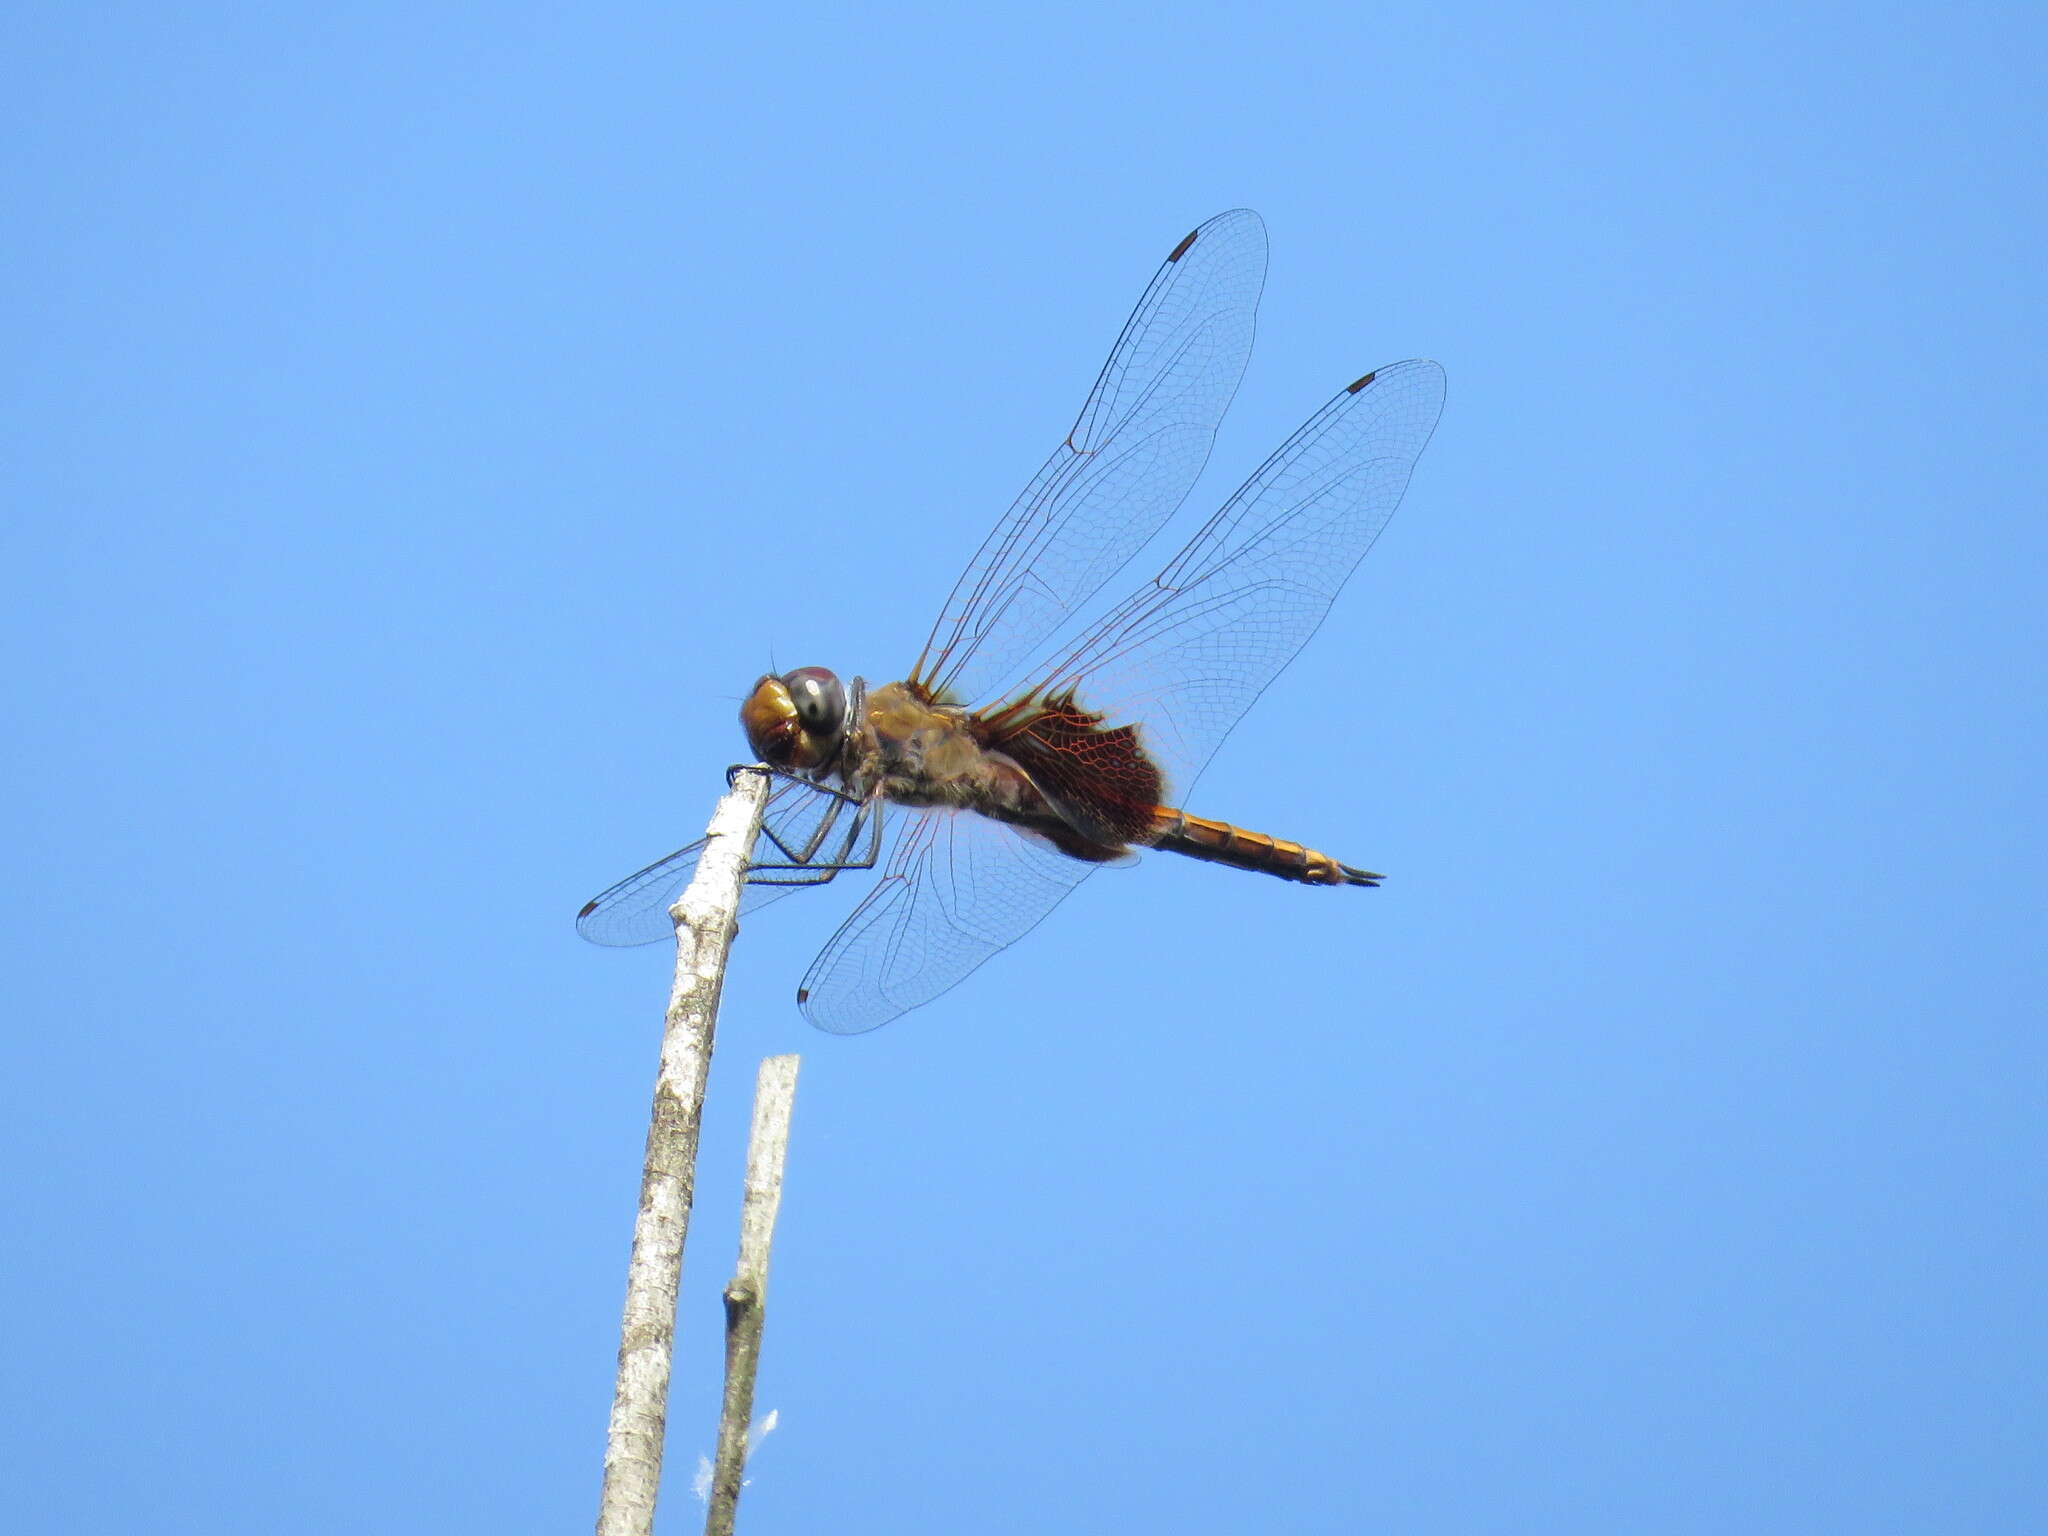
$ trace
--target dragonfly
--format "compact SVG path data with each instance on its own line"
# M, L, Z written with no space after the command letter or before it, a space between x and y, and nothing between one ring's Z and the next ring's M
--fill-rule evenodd
M1414 359L1374 370L1344 387L1276 450L1164 566L1119 603L1095 599L1182 505L1202 471L1248 362L1268 251L1263 222L1247 209L1206 221L1172 248L1131 313L1072 428L967 563L907 675L874 688L814 665L759 678L739 711L748 746L774 778L741 912L856 870L882 874L812 963L796 995L804 1016L831 1033L865 1033L939 997L1031 929L1096 870L1153 849L1318 887L1375 887L1383 877L1299 843L1184 810L1185 796L1240 718L1318 629L1339 591L1395 511L1442 411L1445 374L1436 362ZM582 907L578 931L600 945L639 945L674 936L669 912L704 848L702 839L625 878Z

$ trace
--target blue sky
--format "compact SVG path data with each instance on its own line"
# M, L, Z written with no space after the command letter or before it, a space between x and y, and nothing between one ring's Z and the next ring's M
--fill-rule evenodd
M1314 643L1223 749L1195 804L1389 873L1383 891L1312 891L1160 858L1095 878L1039 930L934 1007L856 1040L808 1030L788 996L845 901L811 894L748 922L729 987L682 1319L665 1530L696 1528L687 1472L710 1443L748 1090L760 1054L805 1054L759 1400L780 1412L741 1514L748 1531L2022 1532L2041 1529L2043 555L2040 12L2022 7L1281 7L727 11L369 6L15 8L0 25L5 643L10 698L6 1152L7 1498L23 1531L563 1530L591 1518L666 957L583 945L569 919L587 895L699 831L739 744L734 702L769 660L894 677L985 529L1065 430L1133 298L1173 240L1224 207L1260 209L1274 250L1253 364L1189 514L1208 509L1341 383L1408 355L1444 363L1450 404L1400 513Z

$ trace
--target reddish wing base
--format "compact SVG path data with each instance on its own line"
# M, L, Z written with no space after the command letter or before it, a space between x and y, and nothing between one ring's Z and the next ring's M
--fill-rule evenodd
M1040 701L1016 701L975 724L982 744L1015 760L1057 812L1084 837L1112 850L1148 841L1163 788L1162 773L1143 748L1136 725L1105 726L1102 715L1082 707L1071 691Z

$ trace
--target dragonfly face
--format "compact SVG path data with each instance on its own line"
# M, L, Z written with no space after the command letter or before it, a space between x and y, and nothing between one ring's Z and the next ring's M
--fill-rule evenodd
M749 745L760 761L785 772L809 772L827 767L837 760L851 725L846 691L836 675L824 668L804 667L779 676L763 675L742 705L739 716Z
M914 664L897 680L872 691L813 666L759 679L740 712L749 745L781 778L772 791L744 908L879 862L884 875L811 966L797 999L812 1023L842 1033L871 1029L941 994L1031 928L1094 869L1150 847L1311 885L1374 885L1379 878L1302 845L1180 810L1183 796L1237 721L1314 633L1341 587L1397 506L1443 404L1443 371L1431 361L1401 362L1363 376L1335 395L1199 528L1184 549L1121 603L1098 605L1096 595L1169 518L1195 483L1247 360L1266 258L1263 224L1243 209L1211 219L1175 247L1142 296L1072 428L967 564ZM583 908L578 929L597 943L639 944L671 936L666 910L695 867L696 843L615 885Z

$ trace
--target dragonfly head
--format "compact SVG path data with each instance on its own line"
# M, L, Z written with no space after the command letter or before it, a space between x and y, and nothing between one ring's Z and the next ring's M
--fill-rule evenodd
M790 771L815 769L832 763L845 739L849 722L846 690L834 673L821 667L804 667L782 675L763 675L742 705L740 719L749 744L760 760L776 768Z

